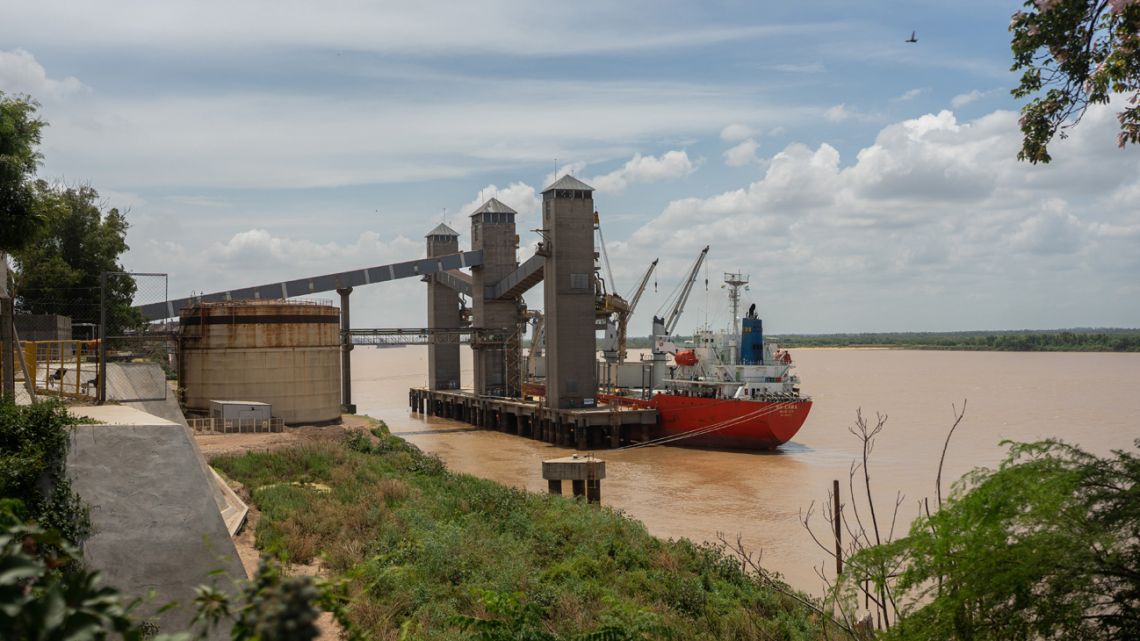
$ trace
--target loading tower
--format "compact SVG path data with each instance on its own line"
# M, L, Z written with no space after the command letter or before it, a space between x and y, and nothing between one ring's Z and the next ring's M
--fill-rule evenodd
M429 344L428 369L428 385L430 389L458 389L460 385L460 347L458 341L443 341L433 336ZM428 326L435 328L460 328L460 309L459 292L441 282L435 275L424 276L428 284L427 304L428 308ZM458 253L458 232L442 223L426 235L427 254L429 258Z
M544 303L547 364L546 402L549 407L561 409L594 407L597 389L595 309L594 244L594 205L592 196L593 188L570 175L564 175L543 191L543 230L546 236L545 245Z

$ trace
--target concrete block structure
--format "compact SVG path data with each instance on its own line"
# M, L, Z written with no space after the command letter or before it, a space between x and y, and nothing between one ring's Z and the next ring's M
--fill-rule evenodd
M546 236L546 252L544 282L545 329L547 362L546 402L549 407L563 409L594 407L597 388L597 374L595 348L594 207L592 196L593 188L567 174L543 190L542 221Z
M509 372L518 364L511 361L519 356L510 348L506 338L517 334L520 317L519 300L512 298L502 300L488 297L488 289L518 268L517 251L518 240L515 223L516 211L493 197L471 213L471 238L472 250L482 250L482 265L472 268L473 327L489 330L503 338L473 343L474 388L477 395L506 396L517 396L519 383Z
M65 316L48 314L46 315L15 315L14 319L16 330L21 341L59 341L72 340L72 318Z
M102 572L104 583L121 589L128 597L145 599L135 615L155 621L163 634L187 630L194 615L195 587L205 584L234 594L234 580L247 578L220 509L226 500L218 495L211 475L186 427L126 408L107 406L118 411L113 414L95 412L105 408L86 408L85 414L94 414L106 424L78 426L72 430L66 468L76 493L91 507L92 535L83 543L83 557L88 566ZM230 638L228 625L209 634L211 641ZM163 605L173 601L179 606L159 613Z
M461 380L460 375L460 345L456 342L441 342L437 336L429 345L428 388L433 389L459 389ZM460 328L460 307L459 294L453 289L442 283L436 274L424 278L428 284L428 326L434 328ZM458 253L458 232L442 223L426 235L427 257L432 257Z
M601 503L601 481L606 475L605 462L590 455L582 456L576 455L555 459L544 460L542 464L542 474L544 479L548 481L549 494L562 495L563 480L571 480L573 497L585 497L589 503Z

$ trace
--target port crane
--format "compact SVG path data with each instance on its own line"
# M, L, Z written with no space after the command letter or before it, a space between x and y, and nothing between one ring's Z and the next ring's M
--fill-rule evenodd
M709 246L705 246L696 259L683 282L679 285L680 290L669 309L668 313L660 317L655 315L653 319L652 338L653 342L652 351L652 387L657 388L664 380L667 363L666 354L676 354L678 348L669 340L675 331L701 267L709 250Z
M709 246L705 246L698 256L682 284L681 289L669 311L665 316L661 317L654 316L652 333L655 340L672 336L680 319L700 269L709 250Z
M629 298L628 302L622 307L615 306L612 312L607 314L606 319L605 337L603 341L602 350L606 362L625 362L627 354L626 345L628 322L636 308L653 272L658 264L659 260L655 258L652 262Z

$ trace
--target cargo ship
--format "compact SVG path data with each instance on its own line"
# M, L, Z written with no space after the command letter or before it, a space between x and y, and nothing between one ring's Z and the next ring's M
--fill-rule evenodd
M706 328L696 332L690 344L677 346L671 337L708 248L705 247L691 271L671 310L665 317L654 317L652 354L650 359L641 363L647 385L637 388L611 386L611 392L597 395L600 402L655 409L658 414L657 428L651 439L652 443L723 449L771 450L792 439L806 420L812 405L811 398L801 394L791 355L764 337L762 320L758 317L754 303L744 315L740 314L742 290L747 290L748 277L740 273L726 273L724 278L732 314L731 327L716 333Z
M792 439L805 422L812 406L811 398L801 394L791 355L766 338L754 304L741 315L742 291L748 291L748 276L740 273L725 273L732 320L728 329L715 332L705 327L679 347L674 341L674 333L709 247L704 248L665 306L662 317L653 316L652 349L638 360L626 361L625 324L637 304L658 261L654 261L627 303L626 299L605 294L598 302L599 322L606 325L598 370L599 392L596 398L597 405L616 405L657 410L657 423L647 439L629 446L660 444L732 450L772 450ZM522 385L525 396L544 397L542 322L539 314L534 343L527 360L530 379Z
M812 406L811 398L800 394L798 377L792 373L793 363L789 353L764 340L761 319L750 316L742 319L738 343L734 345L732 333L703 331L696 333L693 346L679 349L667 340L658 341L654 349L673 354L673 363L667 366L669 373L659 385L648 391L626 390L620 393L598 395L599 402L656 409L659 420L651 439L654 443L720 449L771 450L792 439L804 423Z

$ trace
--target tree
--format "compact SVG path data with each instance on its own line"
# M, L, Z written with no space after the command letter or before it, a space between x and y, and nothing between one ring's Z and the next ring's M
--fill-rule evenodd
M859 552L851 561L855 564L898 568L894 589L900 616L886 638L939 640L1084 639L1123 641L1140 637L1140 456L1120 450L1103 459L1061 442L1050 440L1031 444L1012 444L1006 460L995 470L978 469L960 480L948 501L935 513L915 520L906 538Z
M1022 109L1020 124L1024 143L1017 158L1033 163L1049 163L1048 143L1057 135L1065 138L1067 130L1078 123L1090 105L1108 103L1114 94L1130 94L1125 107L1117 114L1121 127L1116 141L1120 147L1140 141L1140 0L1025 0L1025 10L1013 14L1010 26L1014 63L1011 70L1022 72L1020 83L1011 93L1018 98L1034 97Z
M9 97L0 91L0 254L18 249L30 241L42 223L35 208L35 195L31 179L41 159L37 149L41 139L41 130L45 123L35 117L39 105L27 97Z
M118 209L110 209L105 215L100 210L97 191L90 186L68 187L53 186L41 180L35 183L36 206L44 222L43 232L29 245L13 254L16 260L18 293L17 307L27 313L71 315L73 322L99 323L100 288L102 272L124 272L117 259L128 249L126 234L129 225ZM131 278L114 278L107 281L108 335L116 335L124 326L135 324L139 319L129 311L136 287Z

